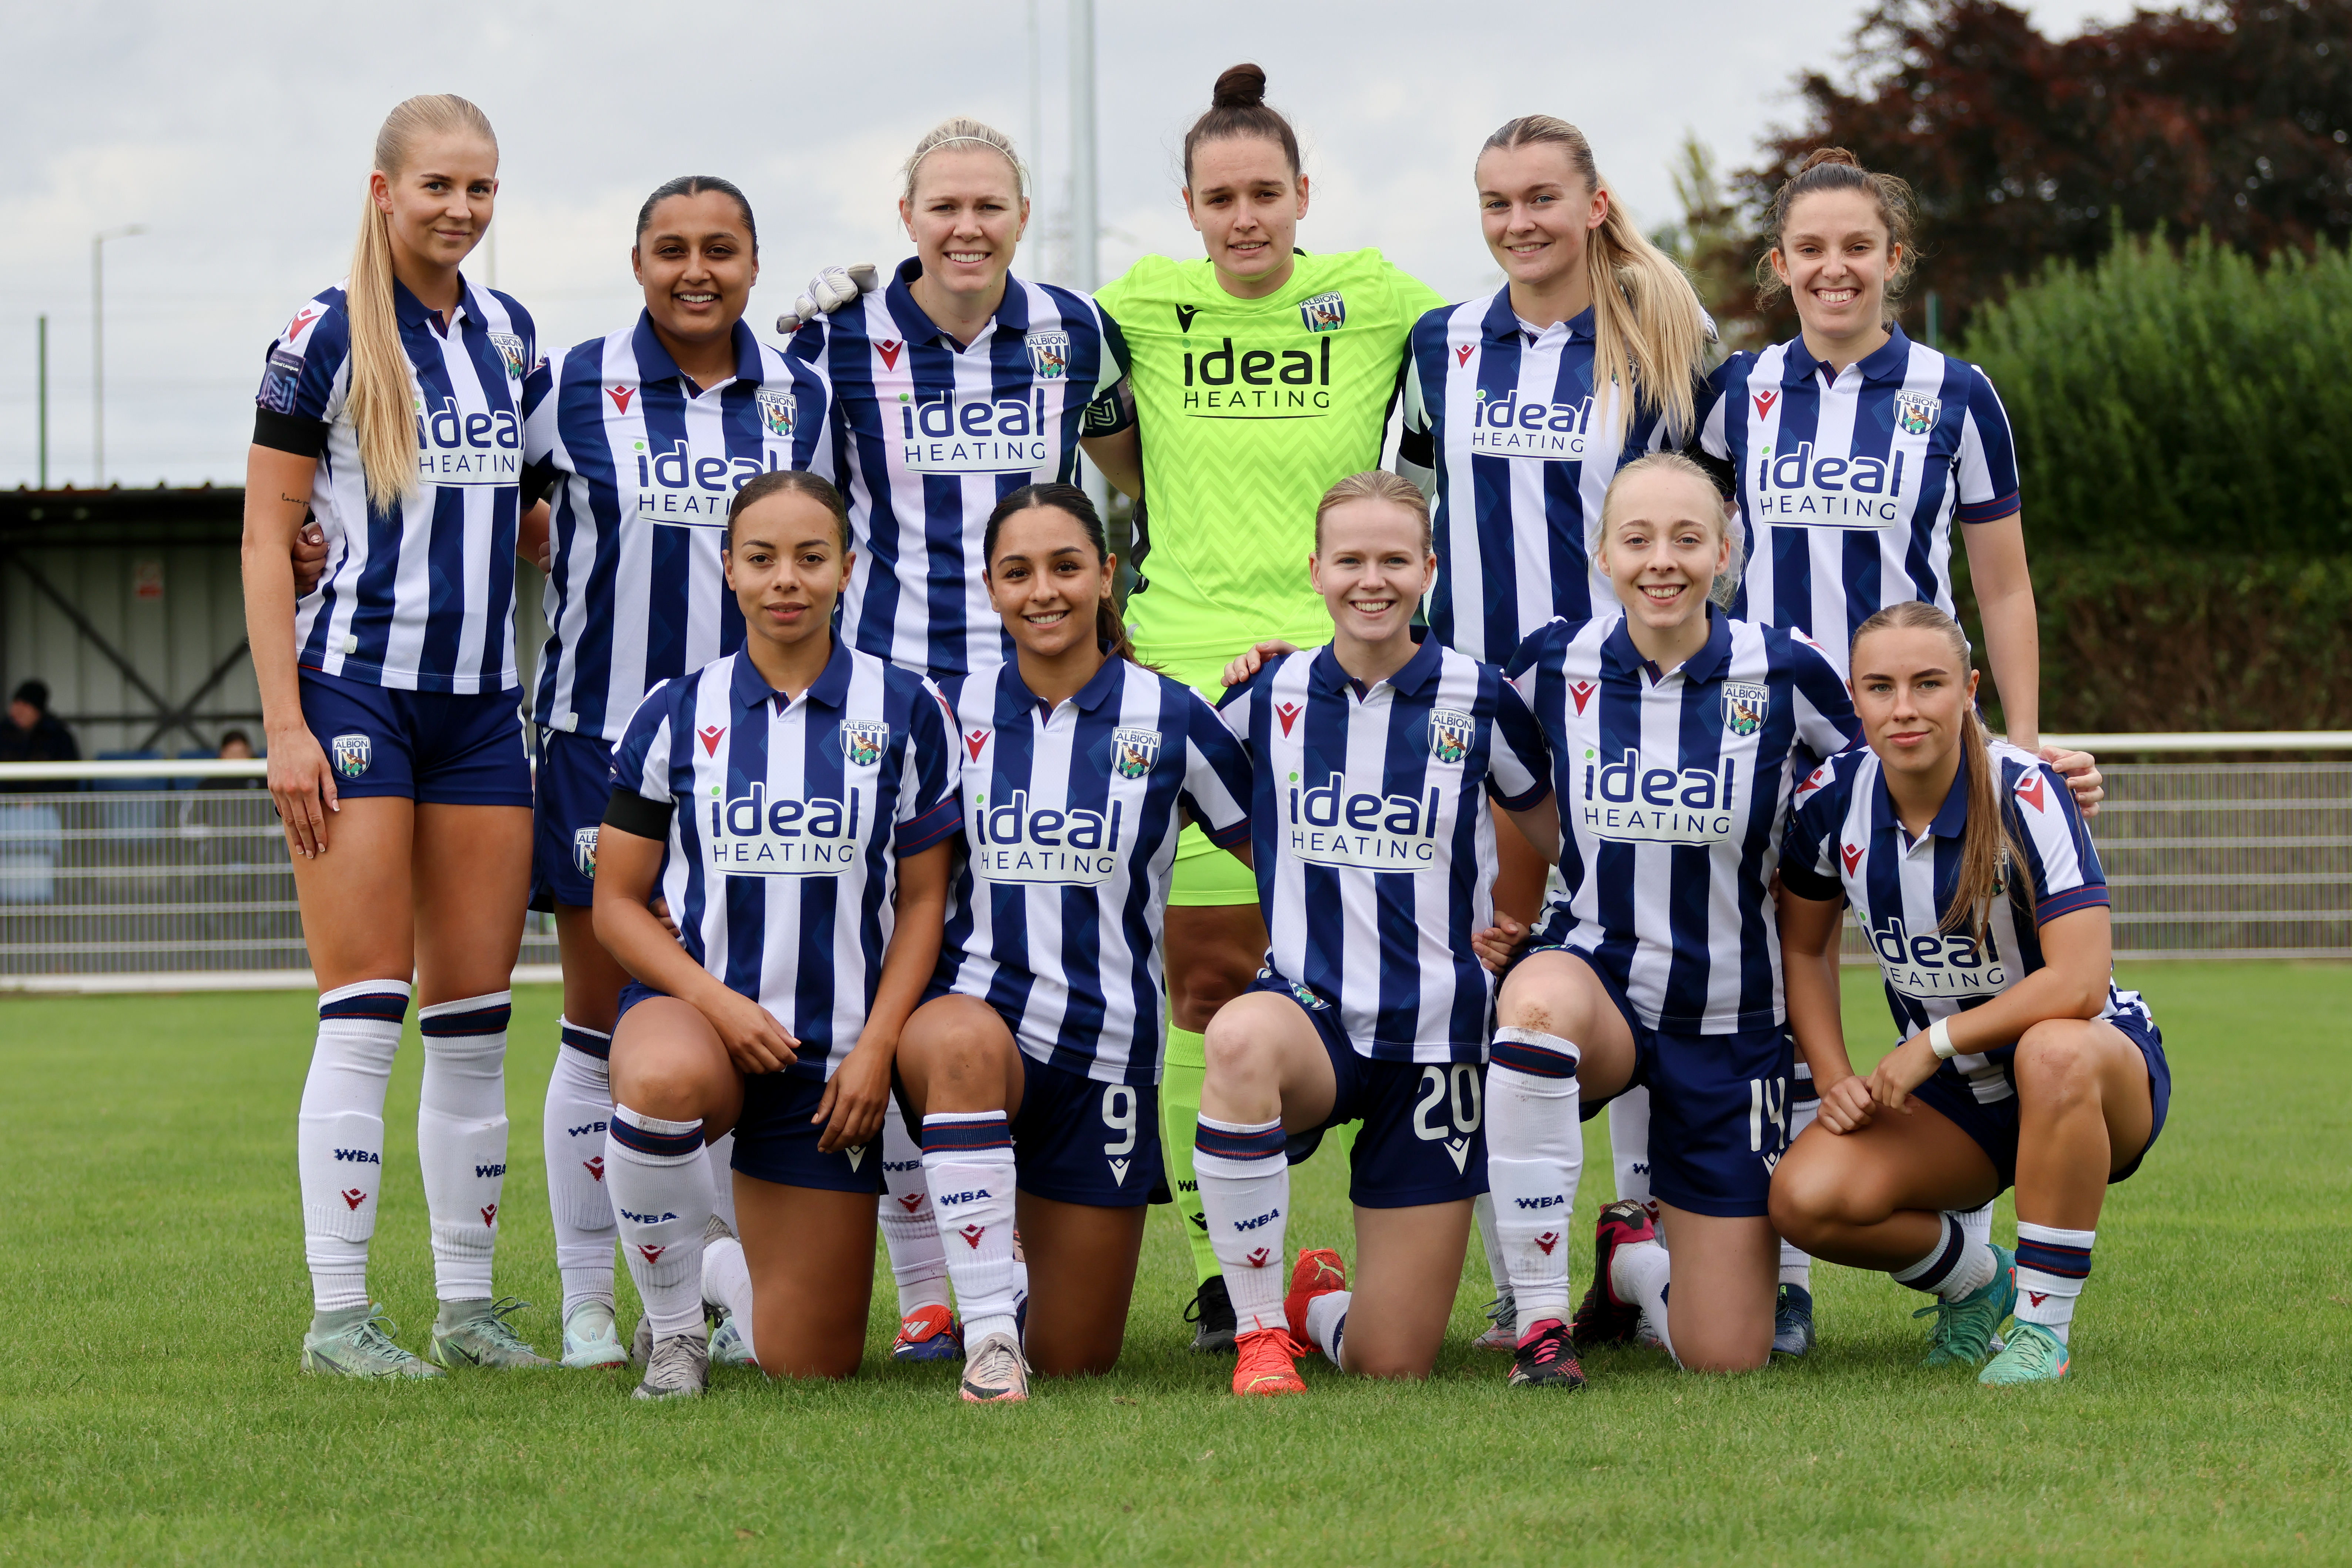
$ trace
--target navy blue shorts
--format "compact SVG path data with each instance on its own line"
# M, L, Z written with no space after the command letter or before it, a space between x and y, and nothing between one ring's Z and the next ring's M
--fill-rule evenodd
M546 911L559 905L591 907L599 828L611 794L611 746L599 737L584 737L554 731L541 731L535 780L532 909Z
M1015 1151L1018 1190L1054 1201L1100 1207L1142 1206L1150 1202L1161 1168L1158 1087L1097 1080L1024 1054L1022 1103L1009 1128Z
M299 671L303 716L335 774L339 797L402 797L424 804L531 806L531 779L516 692L463 695L402 690L304 668Z
M1979 1102L1966 1078L1946 1062L1914 1091L1914 1096L1932 1107L1976 1142L1994 1165L2001 1192L2014 1185L2020 1122L2020 1102L2014 1094L1990 1103ZM2171 1079L2158 1028L2138 1013L2126 1013L2106 1019L2140 1049L2148 1071L2153 1116L2148 1141L2125 1168L2110 1176L2110 1185L2134 1174L2166 1125Z
M1360 1208L1404 1208L1471 1199L1487 1191L1486 1146L1483 1132L1484 1064L1475 1062L1435 1064L1376 1060L1360 1055L1339 1026L1337 1010L1263 970L1248 990L1280 994L1297 1005L1315 1028L1333 1068L1337 1091L1331 1110L1319 1127L1288 1136L1288 1163L1295 1165L1311 1158L1328 1129L1352 1121L1363 1122L1351 1150L1350 1199Z
M1641 1084L1651 1091L1649 1145L1651 1190L1656 1200L1690 1213L1720 1217L1754 1217L1768 1215L1771 1173L1790 1143L1789 1121L1797 1103L1795 1045L1784 1026L1710 1035L1654 1029L1643 1024L1622 991L1606 973L1572 949L1547 948L1586 962L1626 1024L1635 1047L1635 1071L1627 1087ZM1586 1099L1581 1107L1585 1120L1598 1113L1607 1100Z

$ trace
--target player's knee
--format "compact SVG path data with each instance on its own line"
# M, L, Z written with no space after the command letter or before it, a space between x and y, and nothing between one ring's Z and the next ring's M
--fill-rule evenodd
M2089 1028L2079 1019L2053 1019L2032 1025L2020 1037L2011 1067L2021 1095L2044 1106L2071 1102L2093 1092L2095 1086L2095 1063Z
M696 1051L667 1049L646 1041L614 1065L613 1086L614 1100L639 1113L668 1121L701 1120L715 1100L708 1065Z
M1239 1009L1223 1013L1211 1020L1203 1032L1203 1054L1209 1078L1221 1082L1255 1078L1265 1070L1267 1052L1262 1031L1253 1028L1252 1009Z
M1255 976L1255 961L1218 953L1196 955L1185 964L1182 973L1171 973L1168 977L1171 1023L1187 1032L1204 1033L1223 1006L1242 994Z

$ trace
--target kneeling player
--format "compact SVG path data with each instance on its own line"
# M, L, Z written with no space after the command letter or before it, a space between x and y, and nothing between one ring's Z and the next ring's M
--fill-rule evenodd
M746 626L742 650L657 686L641 703L618 747L594 892L596 935L631 973L614 1037L606 1171L626 1256L650 1320L653 1344L638 1398L698 1394L708 1380L699 1263L712 1205L701 1145L733 1128L738 1215L756 1303L727 1302L765 1370L797 1375L848 1376L861 1358L871 1285L881 1121L898 1036L938 957L958 776L943 705L926 679L839 643L829 627L851 556L845 511L832 486L807 473L774 470L747 482L730 505L726 568ZM680 934L674 940L647 908L657 879Z
M1496 829L1483 795L1491 795L1539 847L1557 845L1540 733L1498 671L1414 635L1412 619L1435 570L1424 500L1407 481L1379 471L1341 480L1320 504L1311 572L1334 624L1328 646L1274 656L1227 694L1222 710L1254 762L1253 858L1272 942L1257 983L1212 1020L1194 1161L1210 1232L1238 1321L1236 1394L1304 1393L1292 1358L1316 1347L1343 1368L1380 1377L1423 1377L1435 1361L1456 1293L1475 1196L1483 1190L1482 1067L1493 984L1471 954L1469 936L1491 921ZM1327 1127L1361 1119L1351 1163L1359 1259L1353 1293L1335 1252L1302 1252L1286 1300L1282 1269L1290 1201L1287 1154L1304 1158Z
M1621 468L1603 500L1599 562L1625 608L1623 618L1550 623L1528 637L1510 667L1549 744L1561 820L1560 892L1501 987L1489 1073L1488 1178L1522 1333L1509 1381L1516 1386L1581 1387L1574 1344L1632 1339L1644 1311L1685 1367L1731 1372L1764 1365L1772 1348L1780 1247L1767 1216L1771 1168L1784 1149L1794 1061L1781 1008L1769 882L1791 780L1854 738L1851 709L1829 659L1800 636L1726 617L1707 597L1731 563L1725 504L1710 479L1686 458L1660 454ZM1582 1162L1581 1119L1634 1083L1651 1090L1651 1186L1673 1246L1672 1265L1642 1204L1622 1200L1603 1210L1594 1292L1570 1329L1567 1234Z
M1834 759L1803 786L1787 834L1780 917L1790 1019L1822 1086L1822 1113L1774 1174L1771 1214L1783 1234L1818 1258L1883 1272L1937 1299L1929 1364L1975 1364L2012 1309L2018 1322L1979 1381L1994 1384L2059 1380L2069 1371L2068 1328L2086 1274L2105 1187L2137 1170L2165 1121L2170 1080L2158 1033L2138 996L2113 985L2107 887L2078 809L2055 771L2028 752L1986 739L1973 706L1978 679L1960 627L1935 606L1906 602L1872 616L1853 639L1853 693L1871 745ZM1835 968L1841 907L1849 901L1878 955L1896 1026L1907 1037L1864 1079L1852 1071L1841 1030ZM2017 1187L2018 1250L1966 1239L1948 1210L1972 1208Z
M986 584L1016 650L1015 659L946 684L958 731L968 858L954 878L943 953L929 999L906 1025L897 1058L968 1337L962 1399L989 1403L1026 1398L1028 1362L1047 1374L1108 1372L1121 1348L1148 1201L1160 1166L1156 1099L1164 1047L1163 919L1180 827L1186 817L1246 860L1251 771L1241 745L1195 690L1132 662L1111 594L1116 568L1092 503L1072 485L1024 486L998 504L985 525ZM1014 1327L1014 1192L1030 1284L1025 1334Z

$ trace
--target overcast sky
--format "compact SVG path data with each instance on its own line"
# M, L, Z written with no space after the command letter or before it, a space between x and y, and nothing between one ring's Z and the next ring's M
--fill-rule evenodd
M467 268L521 298L551 352L634 321L640 299L626 265L634 214L647 189L679 173L719 174L743 185L761 221L764 272L750 317L764 331L820 261L896 261L909 248L895 220L896 171L914 140L943 116L970 112L1013 134L1043 178L1019 272L1059 281L1066 256L1066 0L1038 0L1043 135L1034 123L1025 4L624 4L617 0L371 5L0 2L0 486L36 477L35 317L49 315L49 479L87 484L92 472L90 237L103 228L144 226L106 247L108 477L126 484L240 482L264 345L297 304L347 268L374 132L390 105L415 91L455 90L482 105L501 136L502 187L492 237ZM1483 136L1512 115L1550 111L1583 127L1607 175L1646 227L1674 217L1667 167L1686 128L1733 167L1750 162L1760 133L1798 118L1789 83L1805 67L1841 68L1861 6L1853 0L1691 0L1635 5L1565 3L1489 11L1413 3L1196 0L1181 7L1099 1L1097 27L1103 278L1148 251L1199 255L1178 196L1177 145L1223 66L1254 58L1301 133L1316 198L1300 243L1317 251L1374 246L1453 299L1496 286L1472 203L1469 165ZM2063 37L2122 6L2056 0L2027 6L2044 33Z

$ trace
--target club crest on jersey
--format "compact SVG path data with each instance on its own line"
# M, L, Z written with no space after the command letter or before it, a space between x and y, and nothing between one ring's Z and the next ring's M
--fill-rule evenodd
M1725 682L1721 694L1721 708L1726 730L1733 735L1743 738L1756 734L1762 725L1769 709L1769 687L1759 683Z
M595 825L576 829L573 839L572 853L575 868L583 878L593 879L596 869L599 829Z
M1433 709L1428 721L1431 754L1439 762L1449 764L1462 762L1467 755L1475 738L1475 723L1473 715L1456 710Z
M357 778L366 773L372 756L372 743L369 736L359 733L348 733L334 737L331 742L332 760L336 770L345 777Z
M517 380L523 379L529 373L526 346L519 335L504 332L490 332L489 339L501 353L509 377Z
M850 765L859 767L872 766L877 763L888 742L889 728L887 722L878 721L845 721L840 726L840 737L845 757Z
M1340 293L1334 291L1315 296L1301 301L1299 307L1305 329L1311 333L1336 332L1344 325L1346 317L1344 300Z
M1061 380L1068 373L1069 338L1067 333L1060 331L1035 330L1026 332L1024 340L1034 374L1041 380Z
M1115 730L1112 739L1112 764L1118 776L1130 780L1144 778L1149 773L1160 752L1161 735L1158 731L1138 728L1119 728Z
M755 401L763 428L769 436L781 439L790 439L793 434L796 411L794 397L789 390L762 388L756 395Z
M1894 404L1895 422L1902 433L1916 436L1927 434L1933 426L1940 411L1940 399L1916 393L1905 392L1896 394Z

